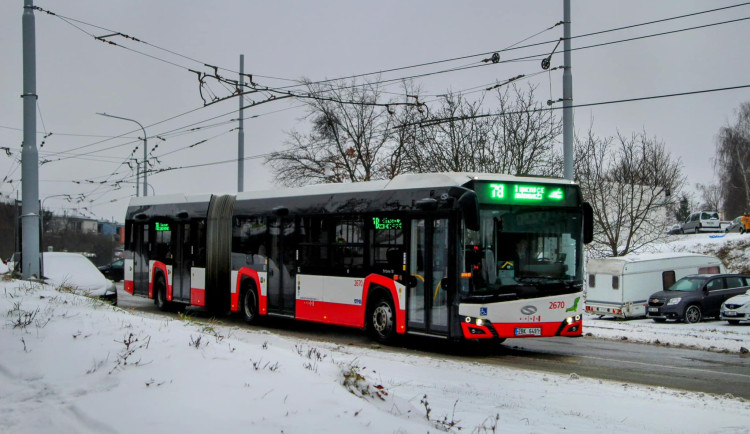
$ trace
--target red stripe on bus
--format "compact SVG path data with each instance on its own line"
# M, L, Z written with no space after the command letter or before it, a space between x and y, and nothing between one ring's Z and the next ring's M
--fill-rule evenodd
M153 283L156 279L156 271L158 270L162 271L165 280L166 288L166 301L172 301L172 289L171 285L169 281L169 276L167 272L167 268L165 264L159 261L155 261L153 266L151 282L149 284L149 298L153 298Z
M231 306L231 311L236 312L240 310L239 307L240 302L239 298L241 285L243 277L250 278L255 282L256 294L258 297L258 310L260 315L267 315L267 296L261 295L261 286L259 277L257 271L243 266L238 272L236 284L236 291L230 294Z
M190 304L196 306L200 306L205 307L205 289L193 288L191 286L191 291Z
M492 324L500 338L531 337L543 337L566 336L582 336L582 321L578 321L570 324L565 324L561 331L561 322L525 323L494 323ZM537 335L529 333L520 335L516 335L516 329L534 329L541 328L541 334ZM576 326L575 331L569 331Z
M471 323L461 322L461 326L463 333L463 337L467 339L484 339L493 338L494 336L490 330L487 326L479 326Z
M362 296L363 304L366 304L369 289L371 284L375 284L384 287L390 291L396 313L396 330L398 334L404 334L406 331L406 314L405 310L402 310L399 304L399 299L394 280L391 278L375 274L370 274L365 278L363 294ZM361 320L357 326L363 328L365 324L365 320L364 316L366 311L363 308Z
M134 294L134 281L125 280L124 283L124 290L132 295Z
M362 328L364 317L364 307L360 305L350 305L346 304L317 301L303 300L296 300L295 315L296 319L329 324L354 327Z

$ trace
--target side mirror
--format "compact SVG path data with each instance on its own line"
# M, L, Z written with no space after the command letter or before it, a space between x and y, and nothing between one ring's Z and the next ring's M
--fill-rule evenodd
M470 230L476 231L480 230L480 219L478 198L475 192L469 190L462 194L458 201L458 203L463 215L466 227Z

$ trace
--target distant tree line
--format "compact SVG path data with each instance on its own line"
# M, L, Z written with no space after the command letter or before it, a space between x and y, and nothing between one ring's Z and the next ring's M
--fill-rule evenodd
M744 213L750 213L750 103L742 103L738 111L735 122L720 129L718 134L716 150L716 158L715 163L719 179L719 184L716 189L727 218L732 218Z

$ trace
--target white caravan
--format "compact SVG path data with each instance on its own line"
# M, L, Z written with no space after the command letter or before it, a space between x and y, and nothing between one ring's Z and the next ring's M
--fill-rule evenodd
M590 259L587 264L586 313L613 316L620 318L644 317L646 313L647 299L653 293L667 289L678 279L691 274L724 273L724 267L719 259L712 256L689 253L657 253L621 256L601 259Z

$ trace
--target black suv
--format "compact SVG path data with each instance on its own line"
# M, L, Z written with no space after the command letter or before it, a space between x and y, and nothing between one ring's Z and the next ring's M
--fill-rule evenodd
M697 323L704 317L718 317L722 303L730 297L744 293L749 289L750 281L750 275L732 274L700 274L685 276L674 283L669 289L652 294L648 299L647 316L657 322L662 322L668 319L683 320L688 323Z
M124 259L119 259L109 264L98 267L99 270L106 278L116 282L123 280L124 276Z

